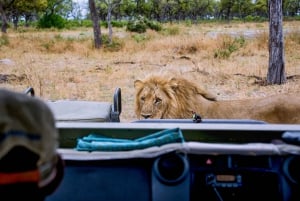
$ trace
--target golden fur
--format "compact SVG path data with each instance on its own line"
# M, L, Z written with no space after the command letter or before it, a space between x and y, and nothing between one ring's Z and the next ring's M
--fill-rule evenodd
M242 100L222 100L217 101L213 95L197 86L196 84L183 78L177 77L167 78L160 76L151 76L144 80L137 80L133 83L136 90L135 105L135 113L139 119L149 118L158 119L173 119L192 118L192 112L194 111L199 114L203 119L248 119L259 120L271 123L275 123L300 124L300 94L280 94L262 98Z

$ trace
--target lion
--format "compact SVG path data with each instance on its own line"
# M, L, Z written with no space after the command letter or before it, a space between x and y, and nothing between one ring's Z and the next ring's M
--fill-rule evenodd
M173 77L167 78L163 76L153 75L143 80L134 80L134 87L136 92L135 97L135 112L138 119L191 119L194 111L203 118L210 119L248 119L262 121L269 123L296 124L300 123L300 94L279 94L261 98L236 100L217 100L215 96L209 92L201 88L191 81L182 77Z

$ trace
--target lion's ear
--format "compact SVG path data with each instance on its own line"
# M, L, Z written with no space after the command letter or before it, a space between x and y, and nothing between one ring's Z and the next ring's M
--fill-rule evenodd
M179 84L177 79L174 77L173 77L168 81L170 82L168 82L170 86L174 91L178 88Z
M144 86L144 82L143 82L140 80L135 80L134 83L134 87L137 89L142 88Z

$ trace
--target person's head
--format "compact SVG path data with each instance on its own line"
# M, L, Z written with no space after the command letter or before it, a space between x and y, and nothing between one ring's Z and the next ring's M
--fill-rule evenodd
M44 200L46 196L52 193L60 183L63 177L63 171L64 165L60 156L57 152L58 144L58 132L55 126L55 121L52 113L45 102L35 97L29 96L23 93L14 92L6 89L0 89L0 190L1 200L12 200L21 199L34 201L37 200Z

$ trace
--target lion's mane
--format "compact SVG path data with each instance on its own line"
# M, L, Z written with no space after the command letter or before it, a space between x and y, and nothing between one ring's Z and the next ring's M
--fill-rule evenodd
M215 100L214 96L206 91L201 89L192 82L182 78L173 77L169 79L165 77L156 75L155 76L151 76L142 81L143 80L135 80L134 85L136 90L135 105L135 113L139 119L144 118L155 118L159 119L170 118L192 118L192 112L196 110L194 106L198 104L198 100L199 98L195 95L197 94L204 97L209 100Z

